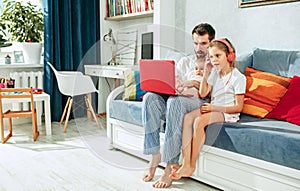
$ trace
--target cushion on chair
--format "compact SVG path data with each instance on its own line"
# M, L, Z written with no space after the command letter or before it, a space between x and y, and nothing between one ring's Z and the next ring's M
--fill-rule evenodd
M276 75L266 72L264 72L247 67L245 71L246 81L247 79L245 97L243 111L241 112L261 118L265 117L278 103L283 96L286 92L289 85L291 79Z
M125 71L124 74L125 79L124 80L124 91L123 100L128 101L140 101L142 100L142 96L147 92L140 89L140 72L138 71Z

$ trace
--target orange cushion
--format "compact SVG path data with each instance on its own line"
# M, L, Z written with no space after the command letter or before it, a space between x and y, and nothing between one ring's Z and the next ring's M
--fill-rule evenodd
M286 92L290 82L292 78L288 78L269 73L260 71L252 68L247 67L244 74L245 74L247 82L246 85L246 90L243 111L241 112L261 118L264 118L279 102Z

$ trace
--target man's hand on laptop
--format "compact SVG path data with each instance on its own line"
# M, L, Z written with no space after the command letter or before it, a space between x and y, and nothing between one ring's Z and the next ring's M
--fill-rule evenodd
M197 81L191 80L187 80L189 81L181 81L177 83L176 84L176 88L177 92L181 93L187 89L189 88L196 87L198 89L200 85L201 84Z
M175 84L176 84L175 88L176 86L176 90L180 92L180 89L182 92L183 85L183 81L181 77L182 76L176 75L175 80L176 80Z

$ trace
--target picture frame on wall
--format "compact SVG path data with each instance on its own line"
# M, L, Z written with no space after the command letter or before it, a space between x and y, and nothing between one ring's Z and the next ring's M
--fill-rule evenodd
M126 30L118 31L117 36L117 46L116 61L118 64L129 65L134 65L135 61L137 44L137 34L138 34L136 29L128 29Z
M14 62L17 63L24 63L24 59L23 52L21 51L14 51Z
M257 6L266 5L281 3L285 3L292 2L300 1L300 0L239 0L239 7L241 8Z

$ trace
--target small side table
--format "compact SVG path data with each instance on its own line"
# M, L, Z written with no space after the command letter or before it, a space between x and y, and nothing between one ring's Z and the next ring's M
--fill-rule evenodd
M37 124L40 125L42 124L42 112L43 114L42 107L42 102L44 102L44 105L45 121L46 135L50 135L52 134L51 123L51 118L50 101L50 95L46 93L41 93L43 94L34 94L34 100L36 103L37 120Z

